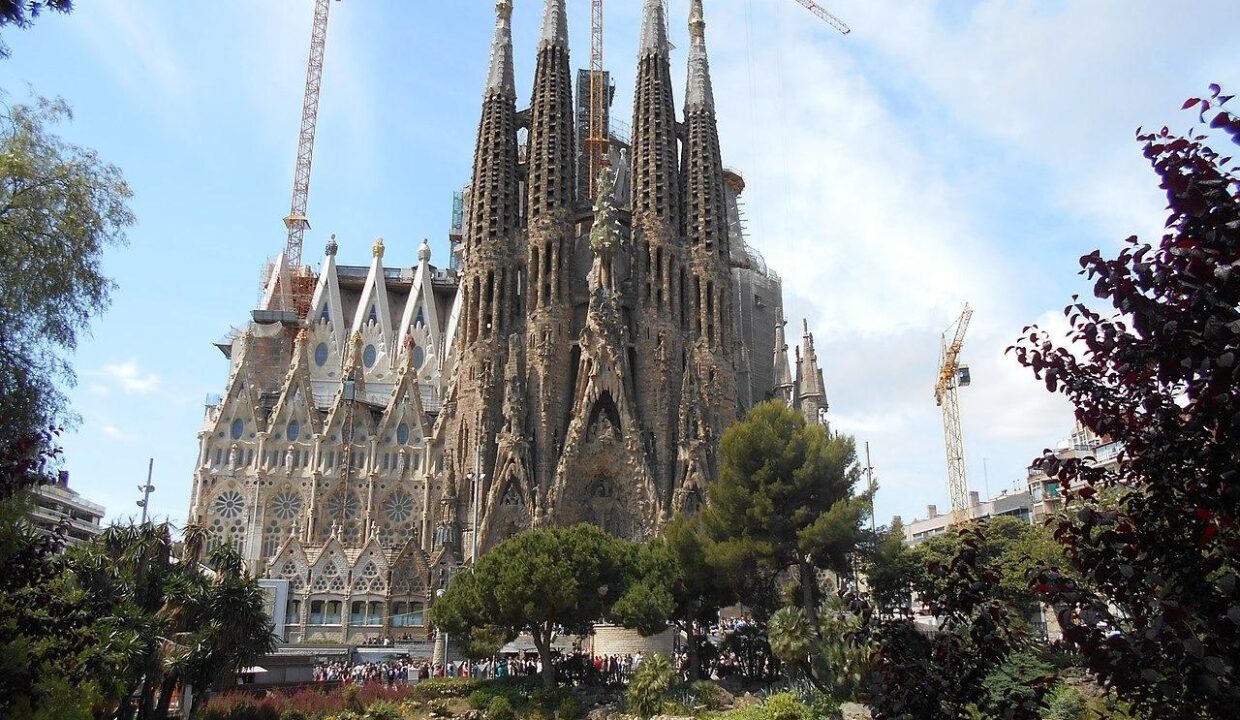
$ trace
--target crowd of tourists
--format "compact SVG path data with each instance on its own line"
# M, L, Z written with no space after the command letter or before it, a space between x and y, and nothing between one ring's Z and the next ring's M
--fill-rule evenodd
M539 676L543 669L541 658L534 653L515 653L483 660L440 663L425 659L401 659L353 664L340 662L315 666L313 677L316 682L377 683L388 685L412 684L431 678L501 678ZM596 655L579 649L557 654L553 660L559 682L572 685L625 685L644 660L644 653ZM739 652L725 642L717 643L706 641L699 658L705 676L716 680L745 675L770 677L778 673L777 662L765 648ZM698 632L711 639L723 640L754 625L747 616L724 620L713 626L697 628ZM674 665L686 680L690 675L691 656L681 648L671 654Z

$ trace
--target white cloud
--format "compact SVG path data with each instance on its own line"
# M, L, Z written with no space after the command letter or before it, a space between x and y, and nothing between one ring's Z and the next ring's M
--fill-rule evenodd
M972 366L975 383L960 395L973 486L982 490L985 457L992 491L1023 482L1024 467L1039 450L1071 432L1072 409L1003 351L1035 317L1057 337L1064 326L1062 314L1045 312L1081 289L1075 257L1135 233L1154 239L1165 203L1132 135L1136 126L1191 121L1176 112L1182 99L1240 63L1240 49L1165 42L1167 37L1202 37L1240 20L1240 5L1205 2L1189 13L1171 4L1151 2L1040 3L1023 0L913 3L837 1L830 9L850 22L855 33L842 38L791 3L732 0L709 10L709 34L724 156L745 175L750 240L783 277L788 318L808 317L816 333L831 397L833 426L872 441L882 480L879 517L946 501L941 415L931 395L940 334L969 300L977 311L962 358Z
M130 359L125 361L112 363L102 366L99 370L92 374L113 388L128 394L150 394L160 389L161 380L158 374L140 368L136 360ZM97 387L102 387L106 390L106 386L96 384L92 386L92 392Z
M128 440L129 436L117 427L109 424L103 424L99 426L99 430L107 437L117 440Z

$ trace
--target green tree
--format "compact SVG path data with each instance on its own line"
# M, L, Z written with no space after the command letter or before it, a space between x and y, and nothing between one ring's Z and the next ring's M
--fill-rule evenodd
M1070 572L1070 563L1062 548L1054 539L1049 528L1043 525L1033 525L1013 517L997 517L975 524L979 537L977 544L978 561L992 567L998 575L995 579L996 598L1020 616L1027 619L1038 610L1040 599L1030 586L1029 579L1031 573L1040 567L1053 568L1060 572ZM927 539L909 552L919 568L914 578L915 587L921 595L941 595L944 590L941 584L952 580L925 572L926 568L934 564L946 565L962 550L961 536L956 533L946 533Z
M596 526L583 524L569 527L530 530L507 539L479 559L473 570L456 574L447 589L431 608L431 620L437 628L463 637L474 627L500 628L508 641L525 631L531 634L543 665L542 679L545 687L554 688L556 680L550 645L558 627L572 634L586 635L595 622L608 616L612 606L622 594L635 557L633 545L608 535Z
M125 243L125 229L135 221L127 205L132 193L117 168L102 161L94 151L65 142L53 133L54 126L72 117L65 102L40 99L31 105L13 105L0 118L0 246L5 249L0 255L0 443L62 419L68 409L57 383L71 384L74 376L68 361L91 317L107 306L114 284L103 275L100 261L105 247Z
M708 540L703 535L698 517L677 516L665 527L663 535L638 548L632 575L624 593L612 608L612 620L648 635L666 630L669 623L685 634L690 676L694 679L701 678L701 655L702 629L718 620L719 610L733 602L735 596L726 580L708 559Z
M137 697L136 709L123 702L114 713L120 720L163 718L174 690L189 685L197 695L231 681L235 671L274 649L271 619L266 615L258 582L246 574L239 554L228 544L210 550L206 567L190 560L175 561L171 554L171 531L167 523L111 527L91 542L71 549L65 557L64 589L80 597L86 615L99 620L91 629L98 639L97 653L105 660L104 690L115 699Z
M879 613L885 616L891 616L908 608L921 567L914 553L906 544L902 522L896 519L890 527L880 529L865 559L865 570L871 597Z
M807 423L800 414L776 400L756 406L745 420L727 429L722 440L722 471L720 479L709 487L709 504L703 513L703 525L711 540L710 559L733 583L739 599L763 619L780 606L779 581L790 576L797 585L797 604L814 626L823 595L817 576L821 569L847 574L851 556L863 535L861 525L869 510L868 497L853 494L860 475L853 439Z

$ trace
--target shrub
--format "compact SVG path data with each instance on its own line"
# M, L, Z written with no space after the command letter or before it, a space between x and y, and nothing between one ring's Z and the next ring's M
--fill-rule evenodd
M486 720L517 720L517 715L510 702L503 695L497 695L491 701L486 710Z
M319 720L346 710L345 699L340 692L326 693L316 690L304 690L294 693L285 700L283 713L292 713L289 719L282 715L281 720Z
M634 673L625 697L627 709L642 718L648 718L660 712L666 693L677 676L669 658L660 654L654 654L642 662Z
M429 700L441 698L448 698L465 697L474 691L484 686L485 682L481 680L472 678L434 678L420 681L414 688L412 693L413 697L423 700Z
M1065 684L1059 684L1051 692L1047 701L1047 707L1046 720L1083 720L1086 715L1087 706L1085 698L1077 689Z
M516 711L529 707L531 700L541 691L541 685L537 678L506 678L486 681L479 681L479 687L468 694L467 701L471 708L478 710L486 710L494 697L501 696L505 697Z
M280 720L280 701L275 698L258 698L240 693L224 693L212 697L197 713L198 720Z
M812 720L810 709L794 692L782 692L771 695L763 704L762 709L766 720Z
M585 709L581 701L574 696L568 695L561 700L556 709L555 714L556 720L577 720L585 715Z
M364 714L365 720L404 720L404 716L397 704L391 701L385 700L379 700L368 705Z
M706 680L700 680L693 683L691 687L693 696L698 703L713 711L719 711L731 704L731 695L716 683Z

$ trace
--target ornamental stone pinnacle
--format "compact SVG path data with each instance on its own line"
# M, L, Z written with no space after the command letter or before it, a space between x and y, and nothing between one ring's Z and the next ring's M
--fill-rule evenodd
M565 0L546 0L539 49L553 46L568 50L568 36L567 15L565 7Z
M496 4L496 25L491 48L490 65L486 87L487 95L502 95L503 97L516 99L511 28L511 19L513 7L511 0L499 0Z

